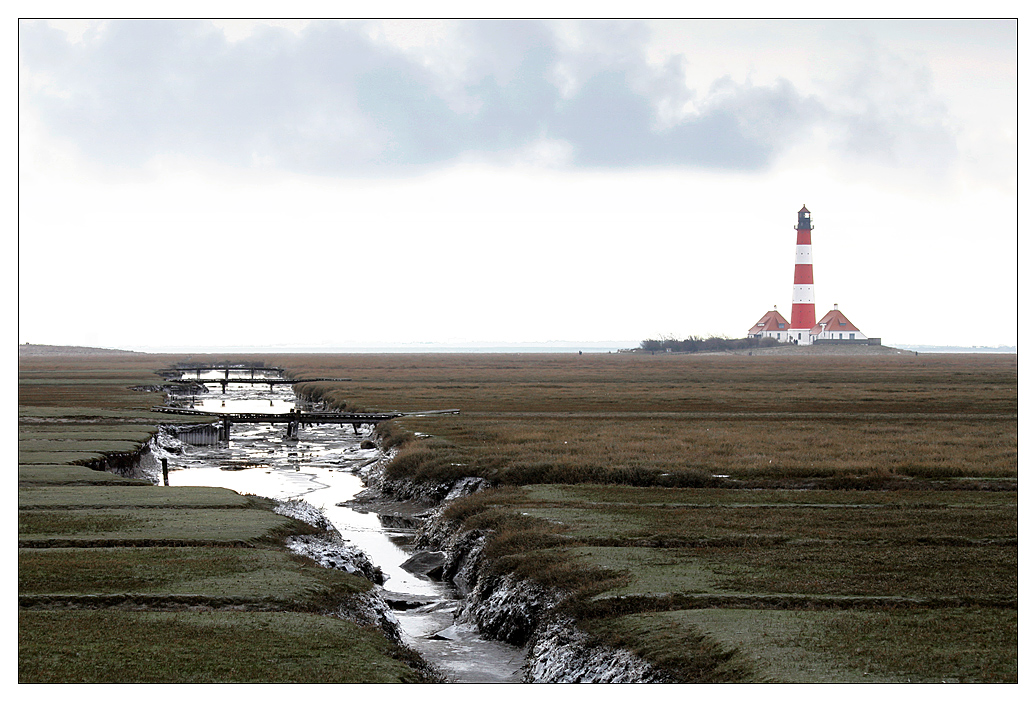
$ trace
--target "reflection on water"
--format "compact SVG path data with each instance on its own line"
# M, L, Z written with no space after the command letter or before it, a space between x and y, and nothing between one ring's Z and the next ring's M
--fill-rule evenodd
M281 377L277 371L262 369L251 370L231 369L228 374L226 370L203 370L199 373L194 370L182 370L180 378L183 380L199 380L219 383L217 382L227 379L261 379L265 378L274 379L279 379Z
M378 449L360 449L360 443L369 433L356 434L351 426L329 425L310 426L300 430L298 440L285 438L285 424L233 424L229 444L189 447L185 455L170 460L170 486L211 486L228 488L243 494L253 494L281 500L301 498L321 509L343 536L363 550L388 578L386 588L398 592L426 595L440 595L438 585L402 570L399 565L411 555L397 544L410 534L385 530L375 514L364 514L336 504L352 499L363 487L362 481L351 470L376 460L379 455ZM239 412L250 402L227 399L227 411Z
M256 413L283 414L288 412L295 406L293 400L242 399L228 401L223 395L211 396L200 395L191 398L189 407L195 409L211 412L226 413Z
M286 413L295 407L295 397L290 385L264 385L260 383L234 383L235 378L244 380L280 377L270 372L258 371L254 374L248 371L231 371L227 379L223 371L205 371L200 374L200 380L194 372L184 372L180 379L200 381L209 392L182 398L182 404L186 407L208 412L231 413L258 413L281 414ZM223 381L227 381L226 392L223 392Z

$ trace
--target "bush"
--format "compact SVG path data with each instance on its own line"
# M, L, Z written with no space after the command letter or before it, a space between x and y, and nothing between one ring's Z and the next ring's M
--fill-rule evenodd
M714 351L725 351L775 347L781 344L777 340L770 338L745 338L733 339L726 337L713 337L703 338L696 336L691 336L683 340L678 340L672 337L668 337L658 340L649 339L641 342L640 351L652 353L661 352L673 352L690 353Z

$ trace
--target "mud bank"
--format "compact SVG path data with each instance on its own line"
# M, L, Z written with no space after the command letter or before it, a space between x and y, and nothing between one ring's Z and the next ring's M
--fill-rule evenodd
M103 457L87 461L82 464L96 471L108 472L122 477L146 480L156 485L162 484L161 456L168 455L167 448L162 446L176 440L161 431L154 435L139 449L135 452L127 453L107 453Z
M183 453L184 445L178 437L179 433L193 429L210 429L209 425L197 425L193 427L183 427L169 428L161 426L138 451L131 453L110 453L101 458L89 461L85 465L93 470L109 472L123 477L144 480L156 485L162 485L164 481L161 459L171 460Z
M483 530L465 530L460 522L449 520L442 515L451 501L489 487L486 482L478 478L466 478L450 483L419 485L411 482L386 480L384 474L389 457L358 472L368 488L354 500L359 508L388 515L399 514L404 503L417 522L418 533L414 544L418 554L426 553L435 556L438 577L454 586L462 596L454 617L459 625L472 626L483 636L524 648L525 656L521 680L527 683L594 682L632 683L672 681L664 673L627 651L595 644L591 637L577 628L574 621L558 612L566 594L510 574L500 575L492 572L483 552L491 533Z
M366 578L376 585L384 584L384 575L361 550L346 541L338 531L319 510L302 500L280 501L274 512L295 518L325 530L323 534L289 537L285 545L292 552L309 558L323 567L339 570ZM398 621L379 589L372 589L363 596L351 598L341 603L328 614L357 623L362 626L376 628L396 644L403 645L403 639Z

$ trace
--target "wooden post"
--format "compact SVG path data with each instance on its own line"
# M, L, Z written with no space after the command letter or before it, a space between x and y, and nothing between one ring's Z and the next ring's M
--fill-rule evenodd
M161 460L164 486L169 486L168 467L168 463L166 458L162 458Z

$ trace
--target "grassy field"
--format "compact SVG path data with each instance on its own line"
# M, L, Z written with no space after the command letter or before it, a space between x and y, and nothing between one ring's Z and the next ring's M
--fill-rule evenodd
M313 383L301 391L336 408L417 410L458 408L461 415L403 418L380 427L384 442L398 451L388 473L396 478L433 482L472 474L498 486L454 504L447 513L469 528L492 528L496 535L487 548L499 573L512 572L571 591L570 609L585 630L606 642L628 647L685 681L1013 681L1017 679L1017 361L1015 356L906 355L770 357L673 355L321 356L279 358L296 376L330 374L355 378L348 386Z
M166 488L92 469L89 465L114 454L131 458L157 429L157 416L148 409L165 401L161 394L141 389L162 383L155 371L181 359L136 355L132 356L38 357L20 359L18 500L19 682L196 682L417 682L429 679L410 653L390 643L380 632L321 614L346 604L370 590L369 580L318 567L282 547L285 536L314 532L311 526L273 513L267 501L216 488ZM177 421L177 417L161 415L161 422Z
M42 611L22 610L19 614L19 679L23 682L60 683L108 683L116 681L146 683L369 683L420 682L422 677L406 664L405 655L375 632L330 617L286 612L127 612L115 610Z
M69 602L85 605L106 602L115 603L133 598L155 603L189 602L197 606L235 606L258 609L317 611L367 589L364 584L335 570L309 568L300 558L278 549L247 549L219 547L180 547L50 548L22 549L19 554L19 590L21 602L39 604Z
M464 476L482 476L495 487L454 503L447 514L468 527L495 530L487 549L495 573L515 572L571 593L566 606L583 629L602 642L630 648L684 682L887 682L930 681L1010 682L1017 680L1017 357L1005 355L904 355L793 356L605 354L269 355L254 358L286 368L293 377L351 377L352 383L304 383L299 393L338 409L419 411L457 408L462 414L402 418L379 427L384 445L397 451L389 470L392 477L432 483ZM20 467L20 539L26 565L25 597L47 598L73 588L82 596L110 597L123 581L144 593L186 594L187 583L208 597L240 576L242 585L222 597L246 597L281 580L294 564L240 560L214 565L206 560L215 546L201 538L181 567L185 582L159 564L172 545L155 540L157 533L176 534L176 520L156 521L158 512L196 515L196 537L209 520L259 512L259 508L167 502L163 509L140 509L140 496L112 476L96 480L69 464L91 441L135 441L157 397L127 388L156 382L149 372L167 359L77 360L70 369L37 360L25 367L19 420L26 460ZM92 632L103 640L112 620L132 613L24 609L20 637L20 677L51 680L57 667L23 667L21 663L54 655L37 630ZM213 631L257 632L273 613L242 613L238 624L200 623L155 611L141 614L141 636L161 638L175 626L185 642L168 660L193 661L199 680L225 668L189 642L208 642ZM261 516L235 534L235 543L264 545L284 527ZM59 576L62 553L89 552L80 577ZM241 652L238 679L250 679L251 650ZM74 647L104 657L85 634ZM337 584L306 585L318 600ZM159 672L132 668L122 674L145 680ZM103 660L96 675L115 675L114 662ZM213 566L233 575L221 581L210 573ZM113 586L105 590L103 572L112 572Z

